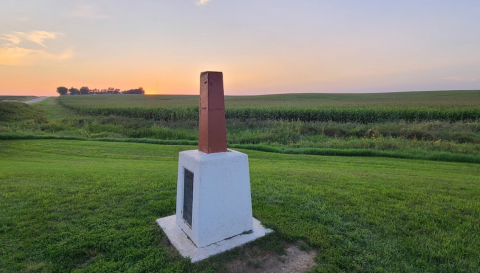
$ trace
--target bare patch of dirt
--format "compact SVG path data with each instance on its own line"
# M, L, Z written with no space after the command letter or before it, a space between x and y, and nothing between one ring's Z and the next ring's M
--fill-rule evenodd
M284 244L285 253L281 254L273 252L266 252L257 247L243 247L242 251L244 255L232 261L225 265L229 272L234 273L296 273L305 272L312 269L316 265L315 260L317 253L316 251L308 248L305 243L301 242L295 244Z

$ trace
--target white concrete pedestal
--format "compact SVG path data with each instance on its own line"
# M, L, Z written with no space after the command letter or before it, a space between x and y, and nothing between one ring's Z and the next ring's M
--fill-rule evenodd
M172 243L184 257L190 257L194 262L233 248L263 236L271 231L262 227L260 223L252 217L248 156L237 151L229 150L227 152L206 154L197 150L179 152L179 157L177 185L177 194L176 215L158 219L158 223L166 233ZM191 215L191 226L183 217L184 199L185 169L193 173L193 203Z

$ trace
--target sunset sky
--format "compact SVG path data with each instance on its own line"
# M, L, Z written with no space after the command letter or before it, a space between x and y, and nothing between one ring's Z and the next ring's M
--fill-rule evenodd
M57 86L100 88L116 87L122 90L143 87L148 94L198 94L200 71L223 71L226 95L323 92L382 92L428 90L480 89L480 0L408 0L396 1L374 0L167 0L0 0L0 95L56 95Z

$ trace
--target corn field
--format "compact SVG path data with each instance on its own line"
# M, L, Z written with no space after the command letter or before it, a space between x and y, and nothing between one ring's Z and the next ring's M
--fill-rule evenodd
M370 123L400 121L413 122L429 121L464 122L480 122L480 107L471 105L459 106L432 105L422 106L386 106L382 105L370 106L361 105L357 106L311 107L303 108L298 106L290 107L272 107L266 106L262 107L258 106L252 107L234 107L226 108L226 119L251 120L291 120L309 122L332 122L347 123L352 122L365 124ZM96 116L119 116L133 118L141 118L167 121L198 120L198 106L160 107L155 108L151 107L129 107L101 106L91 106L83 104L66 103L61 97L60 102L64 106L84 114Z

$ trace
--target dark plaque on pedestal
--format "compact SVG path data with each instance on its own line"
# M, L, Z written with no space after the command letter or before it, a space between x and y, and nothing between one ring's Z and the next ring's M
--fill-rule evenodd
M190 227L192 227L192 216L193 200L193 196L194 174L188 170L184 169L184 194L183 215L183 219L187 222Z

